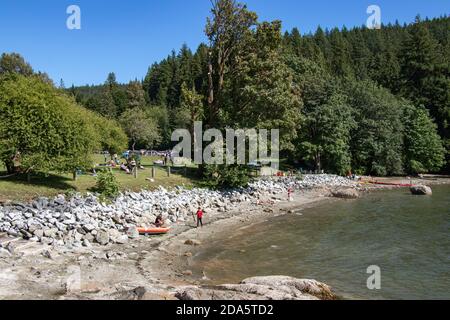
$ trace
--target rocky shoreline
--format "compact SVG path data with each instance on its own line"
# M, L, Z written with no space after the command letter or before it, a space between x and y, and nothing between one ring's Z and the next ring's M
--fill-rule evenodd
M206 287L201 285L201 276L193 274L189 269L190 260L195 249L201 250L201 241L210 237L217 236L238 225L248 225L274 215L293 213L300 208L313 205L331 197L348 197L339 195L372 189L344 178L327 175L317 176L305 176L303 180L288 178L259 180L246 189L221 192L200 189L188 190L181 188L169 191L162 188L154 192L124 193L115 202L108 204L100 203L94 195L66 199L61 196L51 199L38 199L30 204L9 203L0 207L0 226L10 234L5 239L25 236L28 240L20 242L23 248L18 248L17 242L0 240L0 297L10 299L164 299L201 298L212 294L231 299L271 299L316 299L317 297L299 289L299 283L312 284L314 280L271 278L273 285L260 279L256 283L244 281L240 284ZM135 226L141 226L151 223L159 212L163 214L172 226L171 234L161 237L138 237L135 232ZM198 205L205 209L207 224L203 229L195 229L191 213ZM287 281L290 285L283 286L282 290L273 292L274 296L268 295L280 280ZM287 201L287 188L296 189L291 202ZM71 281L79 274L80 281ZM48 230L55 231L54 238ZM104 240L98 233L104 233Z
M181 187L169 191L161 187L157 191L127 192L118 196L113 203L107 204L101 202L97 196L90 194L84 197L76 195L69 199L63 195L59 195L52 199L41 197L28 204L20 203L12 203L0 206L0 231L14 237L22 237L27 240L39 242L47 245L62 246L69 248L90 247L94 242L103 245L110 243L124 244L130 239L138 238L136 228L150 226L160 213L168 225L185 222L200 207L205 211L213 215L235 210L243 203L252 203L256 204L268 195L286 193L289 188L296 190L308 190L319 187L344 188L357 189L358 185L352 181L337 176L327 175L310 175L301 180L294 178L283 178L276 180L269 179L256 181L247 188L219 192L205 189L198 189L188 190Z

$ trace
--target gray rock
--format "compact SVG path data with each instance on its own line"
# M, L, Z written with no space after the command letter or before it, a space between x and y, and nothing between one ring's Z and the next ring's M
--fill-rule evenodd
M147 289L144 287L138 287L132 290L121 290L109 295L109 296L105 297L105 300L112 300L110 299L117 300L125 301L138 300L149 300L144 298L148 295Z
M65 219L70 220L74 219L73 218L73 215L72 214L68 212L64 212L63 215L65 218Z
M2 248L0 248L0 258L7 258L11 257L12 254L6 249Z
M82 244L84 247L91 247L91 244L89 240L87 239L83 239Z
M7 234L11 236L16 237L20 236L20 232L17 231L12 229L8 229L10 230L7 230Z
M29 239L33 237L33 234L32 234L26 230L25 229L21 229L20 232L24 238L25 239Z
M47 245L51 245L53 244L55 240L53 238L47 237L42 237L40 241L42 241L40 242Z
M40 210L42 210L42 209L47 207L49 203L48 199L44 197L41 197L37 199L37 202L40 207L39 211Z
M64 220L63 223L65 225L72 225L76 224L76 221L73 219L66 219L68 220Z
M89 233L85 235L84 234L83 239L85 239L89 241L89 242L93 242L95 239L94 235L93 235L90 233Z
M29 218L33 217L33 214L29 212L25 212L24 214L23 212L24 217L28 219Z
M110 240L110 236L108 231L104 230L99 230L96 235L96 238L95 238L98 244L99 243L101 245L106 245L108 244Z
M124 244L128 242L128 236L126 235L121 235L121 236L114 238L114 242L118 244Z
M32 202L33 207L38 210L42 210L42 208L43 208L41 203L37 200L36 200Z
M34 216L38 214L39 212L39 211L31 207L27 207L27 211L25 212L32 214Z
M47 258L52 260L56 258L56 256L53 252L49 250L46 250L42 252L42 255Z
M50 228L52 229L45 229L44 232L44 236L47 237L53 238L57 236L56 235L58 231L58 229L54 228Z
M91 224L87 224L83 226L84 230L86 230L88 232L93 232L91 231L95 230L95 226Z
M201 241L190 239L187 240L183 243L186 245L194 246L198 246L202 244Z
M288 188L300 189L327 186L339 188L355 188L355 183L347 179L332 175L305 175L303 180L292 178L268 179L261 179L250 183L249 187L221 192L203 189L195 189L189 190L179 187L172 191L161 188L154 191L128 192L122 194L111 204L100 204L95 196L90 194L83 198L79 193L68 200L61 194L52 199L39 198L29 205L21 204L12 205L6 209L0 209L0 230L16 236L20 229L26 236L33 235L37 229L44 229L43 234L37 233L43 243L55 240L55 244L59 245L62 239L70 245L81 245L84 239L93 242L97 236L105 242L109 236L108 242L122 242L126 239L134 239L139 237L135 225L148 225L154 221L156 215L163 214L168 226L170 222L183 221L190 221L198 206L206 209L211 208L211 215L231 209L236 209L236 205L231 204L247 201L251 202L269 195L287 192ZM201 245L197 240L187 241L187 245ZM98 232L99 229L109 230L107 238L104 232ZM72 229L83 235L82 239L75 233L71 233Z
M337 198L348 199L356 199L360 196L357 190L349 188L344 188L346 189L339 189L331 191L332 195Z
M58 205L65 205L66 203L66 201L64 195L59 195L54 199L54 203Z
M422 185L418 185L416 186L412 186L410 189L411 193L414 195L432 195L432 193L433 193L431 188L427 186Z
M247 279L236 285L230 284L218 286L207 286L209 287L195 286L183 287L178 289L175 296L181 300L315 300L319 299L328 300L336 299L336 297L327 285L313 280L307 280L281 276L275 276L271 277L259 277Z
M41 229L37 229L39 230L35 230L33 234L35 234L33 235L39 238L42 238L44 234L44 231Z
M268 276L266 277L255 277L246 279L241 282L242 284L264 285L272 287L289 287L294 288L300 291L314 296L320 299L325 300L330 300L337 299L331 288L327 285L318 281L309 279L299 279L291 277L283 276Z

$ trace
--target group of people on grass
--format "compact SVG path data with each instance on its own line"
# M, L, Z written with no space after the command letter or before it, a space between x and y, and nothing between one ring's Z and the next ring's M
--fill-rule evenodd
M128 174L132 174L134 169L138 168L142 170L146 169L141 165L141 154L137 153L124 152L121 158L116 154L113 155L111 160L107 162L107 157L105 153L105 164L110 167L115 168L117 167ZM121 160L124 159L125 161Z

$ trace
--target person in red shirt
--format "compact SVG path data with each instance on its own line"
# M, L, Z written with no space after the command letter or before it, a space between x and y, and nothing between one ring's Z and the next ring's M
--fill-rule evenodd
M202 219L203 217L203 212L199 206L196 216L197 214L197 229L199 226L203 227Z
M290 187L288 190L288 201L291 201L289 202L293 201L292 195L293 191L292 187L291 189Z

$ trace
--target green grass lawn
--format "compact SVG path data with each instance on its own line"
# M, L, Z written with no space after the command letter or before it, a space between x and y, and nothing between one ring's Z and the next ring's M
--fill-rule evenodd
M76 181L73 180L72 174L52 174L48 175L38 174L33 174L29 184L25 175L20 175L8 178L0 178L0 201L14 200L17 201L26 201L41 196L52 196L62 193L78 192L85 193L95 186L96 182L96 178L90 174L78 176ZM192 168L188 170L188 174L184 177L184 170L172 170L175 172L168 178L166 168L156 167L156 175L153 182L146 180L147 178L151 178L153 161L161 159L157 157L143 157L142 164L147 169L138 171L138 178L117 169L112 169L119 182L122 191L128 190L137 191L144 189L152 190L160 186L171 187L182 185L190 187L197 183L193 177L194 175ZM94 158L95 163L100 164L104 163L104 159L103 155L95 155ZM5 169L0 166L0 176L6 174Z

